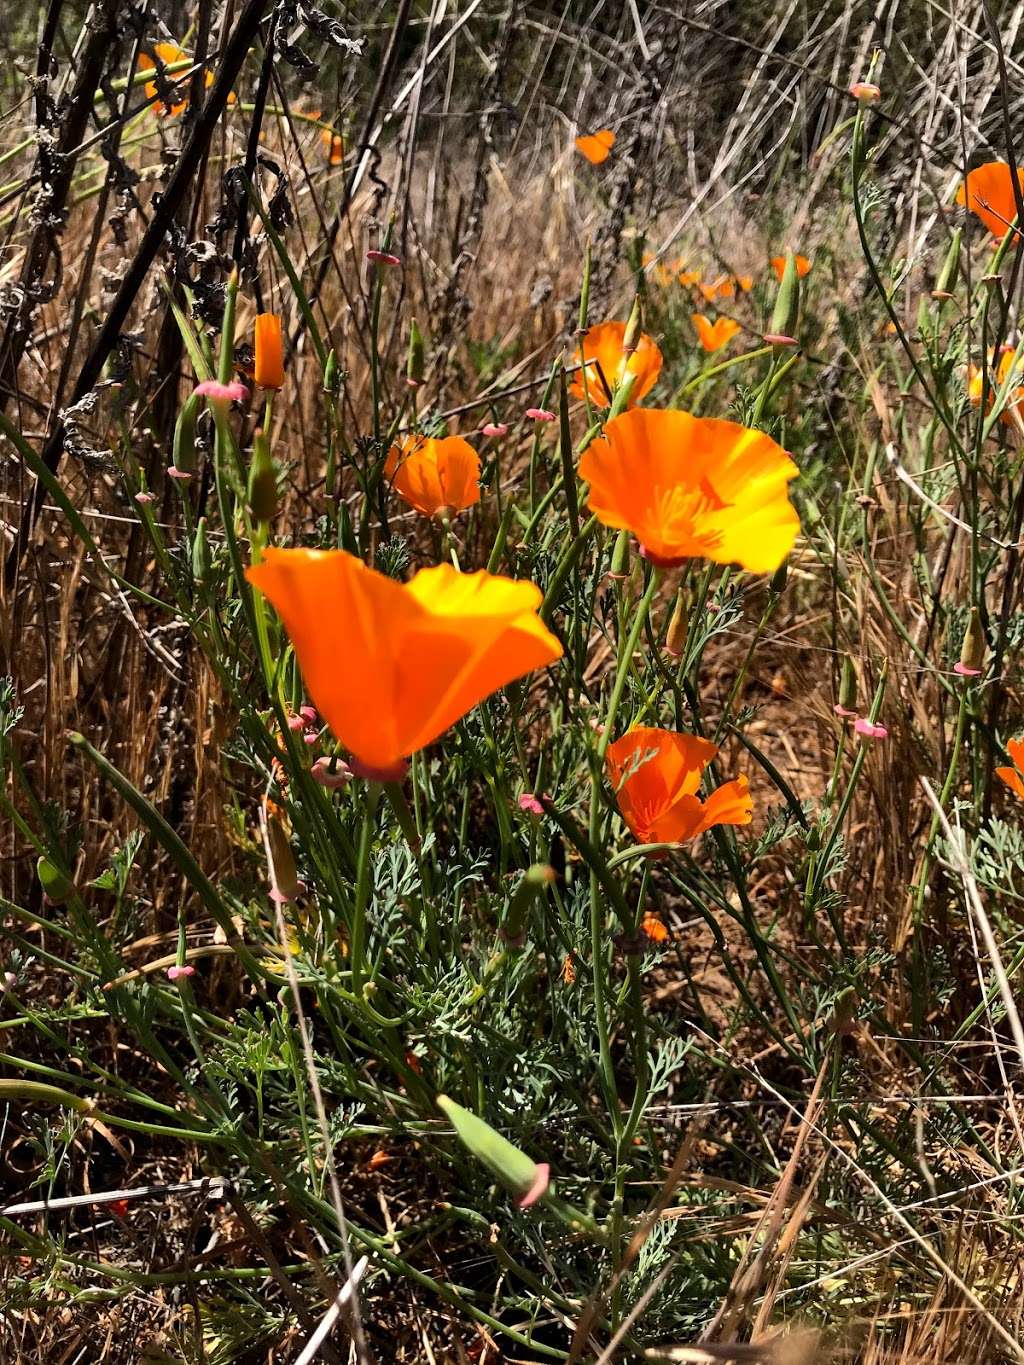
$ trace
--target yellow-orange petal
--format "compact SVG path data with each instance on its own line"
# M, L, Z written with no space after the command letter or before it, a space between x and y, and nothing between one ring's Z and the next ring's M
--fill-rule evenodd
M651 337L641 332L632 354L627 357L623 348L627 324L620 321L607 321L590 327L582 340L576 359L577 363L587 367L576 372L570 385L569 394L582 401L587 394L592 404L602 408L610 406L614 392L626 374L635 376L626 407L631 407L649 392L658 379L663 361L662 353Z
M1014 174L1007 162L995 161L978 166L968 173L956 194L956 203L975 214L998 240L1002 240L1018 215L1014 189ZM1024 192L1024 170L1016 168L1017 183Z
M739 826L749 824L752 818L752 799L750 795L748 778L743 774L735 779L724 784L711 793L704 801L700 827L701 832L720 825L728 825Z
M426 516L449 515L474 505L480 501L480 463L478 454L470 444L461 437L451 436L442 439L411 436L401 443L392 446L385 464L385 476L391 480L395 489L409 505Z
M597 165L603 163L608 157L615 140L615 134L610 130L604 129L588 135L581 135L575 139L575 145L582 155L592 164Z
M264 388L277 389L282 387L285 381L282 328L281 319L275 314L267 312L256 316L254 327L254 364L253 375L255 383Z

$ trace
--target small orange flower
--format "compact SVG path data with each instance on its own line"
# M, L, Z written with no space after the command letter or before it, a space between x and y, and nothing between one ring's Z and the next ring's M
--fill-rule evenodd
M713 302L719 298L732 298L735 293L735 282L725 275L708 284L701 284L697 287L706 301Z
M719 317L713 324L704 314L694 313L691 317L691 321L696 330L702 346L707 352L713 352L723 348L741 330L740 325L731 318Z
M754 287L754 280L752 276L748 275L740 275L734 277L734 281L737 287L743 292L749 292Z
M997 239L1003 240L1017 216L1013 179L1015 173L1019 187L1024 191L1024 169L1016 168L1014 173L1006 162L998 161L983 164L970 171L957 191L956 203L974 213Z
M1015 348L1008 346L1002 350L998 365L994 367L994 355L991 350L988 355L988 387L989 391L987 409L991 410L997 395L1002 390L1013 372L1018 378L1024 378L1024 362L1015 360ZM1000 419L1004 424L1019 428L1021 424L1021 408L1024 403L1024 387L1018 386L1007 390L1003 409L1000 414ZM981 407L984 376L981 368L971 364L968 370L968 398L972 406Z
M272 313L262 313L256 317L254 327L254 360L253 377L256 384L264 388L277 389L283 387L285 380L283 353L282 325L279 317Z
M148 100L157 101L150 106L156 115L175 116L184 111L188 104L188 90L192 79L190 71L184 70L165 75L166 82L175 88L175 96L181 91L181 97L169 105L157 99L158 91L156 82L147 82L143 88ZM159 42L152 45L161 67L192 60L185 51L174 42ZM146 52L139 54L138 66L141 71L156 70L157 62ZM209 88L214 82L214 74L207 69L204 76L204 87ZM228 105L236 104L236 96L232 91L228 97Z
M575 139L575 144L580 153L592 164L598 165L604 162L608 157L615 140L615 134L611 130L603 129L593 134L580 136Z
M799 278L806 276L812 267L812 262L805 256L796 253L795 258L796 271ZM771 257L771 265L779 281L783 278L787 259L785 255Z
M467 441L457 435L439 439L413 435L392 446L385 464L385 474L401 497L422 515L444 519L479 502L480 461L477 453Z
M1014 766L999 767L995 769L996 775L1019 797L1024 798L1024 779L1021 774L1024 770L1024 739L1011 740L1007 742L1006 747L1013 762Z
M342 136L325 128L320 130L320 138L331 166L338 166L344 163L344 146Z
M719 787L703 802L697 794L703 772L719 750L709 741L688 734L647 727L636 727L609 747L606 757L607 772L621 813L633 836L642 843L678 843L689 841L715 825L747 825L753 816L747 778L743 775Z
M690 287L699 282L701 278L701 272L699 269L689 270L681 269L677 276L678 283L684 287Z
M646 912L643 916L640 927L644 933L652 942L659 943L665 942L669 937L669 932L667 927L658 915L652 912Z
M573 959L573 955L570 953L566 955L563 965L561 975L563 981L566 985L570 985L574 983L576 979L576 969Z
M344 551L267 548L260 563L247 568L246 578L270 599L285 624L311 700L337 739L350 751L365 775L390 780L402 773L404 758L434 741L486 697L515 680L562 657L562 646L536 615L542 592L532 583L479 572L464 575L446 564L421 570L405 585L375 571Z
M799 472L789 455L764 433L722 419L700 418L679 410L637 409L609 420L601 437L593 441L579 461L579 476L590 483L589 506L605 526L632 531L640 539L642 552L656 565L673 566L698 556L723 564L734 562L753 572L774 572L790 552L800 524L787 495L787 485Z
M578 364L586 364L586 392L595 406L603 408L610 406L615 390L627 373L635 376L628 403L628 408L647 394L657 381L662 365L662 353L649 335L641 333L634 351L628 357L622 348L627 324L616 321L607 321L590 328L584 337L576 358ZM583 370L576 373L570 386L570 393L582 401L585 396Z

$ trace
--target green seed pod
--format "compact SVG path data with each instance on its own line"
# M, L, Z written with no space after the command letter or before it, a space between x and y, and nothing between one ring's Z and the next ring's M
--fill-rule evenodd
M414 317L411 322L407 362L407 382L410 387L417 387L423 382L425 369L425 340Z
M258 522L265 523L276 517L278 509L277 482L277 472L270 450L270 444L265 432L258 428L253 437L253 454L249 479L249 503L253 516Z
M960 253L962 233L962 228L957 228L954 232L944 263L931 296L935 298L943 299L950 297L955 289L959 275Z
M193 577L197 583L204 584L209 580L212 567L212 563L207 534L207 517L199 517L194 536L191 553L191 562Z
M630 571L630 537L628 531L621 530L617 533L614 546L610 571L610 576L616 580L628 578Z
M770 590L774 595L779 595L784 591L787 584L788 574L788 560L784 560L772 576L769 585Z
M800 281L794 252L788 251L786 257L786 261L771 319L769 331L772 336L795 337L798 322L800 305Z
M512 1144L483 1120L445 1095L438 1095L437 1105L450 1121L463 1145L486 1167L497 1180L519 1198L524 1198L534 1189L543 1169L526 1154Z
M175 425L172 449L172 463L175 469L183 473L193 473L196 466L196 424L199 410L200 398L193 394L186 401L180 411Z
M959 663L962 671L974 674L981 673L987 649L987 643L977 607L971 609L967 627L963 639Z
M37 876L47 900L54 904L64 903L74 892L74 885L46 856L40 856L37 862Z
M677 595L673 611L669 623L664 646L667 653L676 658L680 657L686 645L689 629L689 610L683 593L681 590Z

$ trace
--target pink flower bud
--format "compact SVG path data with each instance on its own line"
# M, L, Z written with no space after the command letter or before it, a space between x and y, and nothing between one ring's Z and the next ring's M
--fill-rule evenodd
M374 263L391 266L400 266L401 262L400 258L390 253L384 252L379 250L371 249L366 252L366 259Z
M151 493L143 490L134 495L134 499L137 503L142 505L149 504L155 501L155 496Z
M873 723L865 718L857 717L854 728L856 733L866 738L881 740L888 738L888 730L882 725Z
M305 727L305 721L301 714L289 714L287 721L288 729L294 732L302 731Z
M536 796L531 793L522 793L518 799L519 809L525 813L539 816L545 813L543 806Z
M507 424L488 423L481 428L481 434L488 437L501 437L508 433L508 428Z
M168 968L166 974L169 980L175 981L181 978L191 978L195 973L195 967L190 964L179 966L173 966Z
M967 677L980 677L983 670L969 667L961 662L957 662L954 666L953 671L960 676Z
M546 409L531 407L526 410L526 417L539 422L552 422L556 420L556 414Z
M191 472L179 470L176 466L172 465L167 468L167 475L175 480L187 481L192 478Z
M775 346L788 347L794 347L799 344L797 339L787 335L770 333L772 334L764 334L762 339L767 344Z
M833 706L834 714L840 717L847 718L855 718L857 715L856 711L848 709L838 703Z
M309 724L316 724L318 720L318 714L315 708L310 705L305 705L299 708L299 715Z
M234 381L224 384L216 380L207 380L198 384L194 391L195 395L204 396L215 401L223 401L228 402L245 400L249 395L249 390L239 381Z
M865 82L856 82L849 87L849 94L863 105L871 105L877 103L881 96L881 90L877 85Z
M311 766L311 775L316 782L330 790L338 789L350 782L353 776L352 770L347 763L340 759L333 760L333 768L331 757L319 757Z

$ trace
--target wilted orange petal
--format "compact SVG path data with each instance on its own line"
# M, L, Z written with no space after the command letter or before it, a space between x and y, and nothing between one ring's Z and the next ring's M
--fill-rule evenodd
M254 364L253 375L255 383L265 388L276 389L281 388L285 381L283 358L282 320L274 313L262 313L256 317L254 327Z

